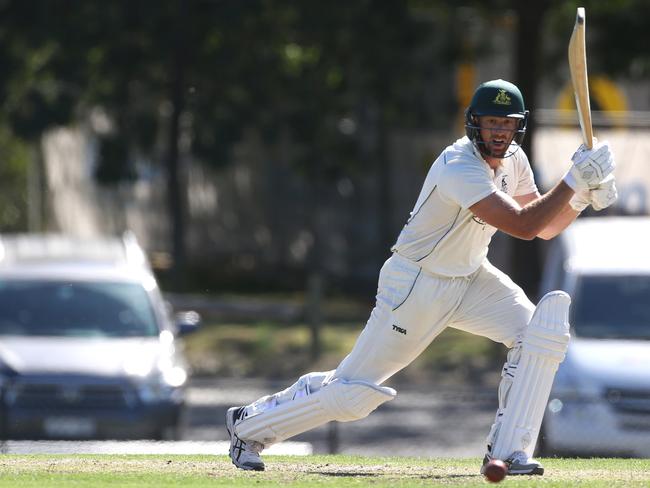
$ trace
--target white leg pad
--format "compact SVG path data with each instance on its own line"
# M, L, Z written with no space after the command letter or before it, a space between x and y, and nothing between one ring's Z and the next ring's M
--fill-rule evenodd
M345 422L364 418L381 404L396 397L396 392L393 388L379 386L365 381L335 379L314 393L291 400L240 421L234 427L236 434L243 440L260 442L266 447L322 425L333 420Z
M547 294L540 300L522 339L521 354L504 407L501 421L496 423L493 429L491 456L498 459L507 459L514 451L524 451L531 458L536 444L543 416L557 368L564 359L570 338L568 318L569 308L571 301L569 295L561 291L554 291Z

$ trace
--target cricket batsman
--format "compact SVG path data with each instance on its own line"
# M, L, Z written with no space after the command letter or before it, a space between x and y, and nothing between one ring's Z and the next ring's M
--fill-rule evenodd
M448 326L489 338L510 347L498 391L499 406L487 439L487 450L483 466L491 459L505 460L509 474L543 474L544 468L532 457L554 376L566 352L570 336L568 320L570 297L560 290L547 293L535 307L520 287L488 261L487 255L491 237L498 229L519 239L551 238L559 234L590 204L596 211L610 206L617 198L613 169L615 164L608 142L596 143L591 150L582 145L574 152L567 174L546 194L540 195L527 157L521 147L529 115L519 88L501 79L486 82L477 87L466 113L466 136L444 149L431 166L415 206L380 272L375 306L351 353L333 371L306 373L287 389L264 397L248 405L229 408L225 421L231 441L230 456L236 467L247 470L263 470L262 449L333 420L347 422L363 418L396 395L396 390L381 384L410 363Z

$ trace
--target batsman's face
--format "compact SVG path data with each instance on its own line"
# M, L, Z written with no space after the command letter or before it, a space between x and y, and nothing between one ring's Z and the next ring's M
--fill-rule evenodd
M478 118L481 138L484 143L488 152L494 157L499 158L503 158L510 145L519 126L519 119L508 117L482 116Z

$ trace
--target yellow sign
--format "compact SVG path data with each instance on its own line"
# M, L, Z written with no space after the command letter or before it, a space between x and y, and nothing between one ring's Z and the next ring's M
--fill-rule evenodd
M624 92L617 84L607 77L600 75L595 75L589 77L589 85L592 101L600 111L627 111L629 108L627 98ZM557 108L563 110L575 110L575 101L572 86L569 80L560 94L557 104Z

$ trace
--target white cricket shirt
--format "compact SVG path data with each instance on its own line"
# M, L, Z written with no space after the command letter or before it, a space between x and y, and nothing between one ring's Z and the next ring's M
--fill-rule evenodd
M474 145L466 136L444 150L431 166L413 211L391 250L416 262L425 270L445 276L466 276L476 271L486 257L490 241L497 229L480 220L470 212L469 207L498 190L513 196L526 195L537 191L529 161L523 150L519 149L510 157L503 159L503 163L495 173L484 160ZM510 150L516 149L514 142Z

